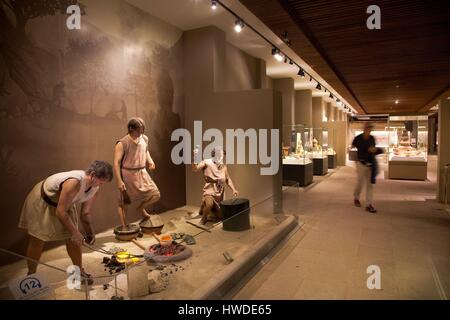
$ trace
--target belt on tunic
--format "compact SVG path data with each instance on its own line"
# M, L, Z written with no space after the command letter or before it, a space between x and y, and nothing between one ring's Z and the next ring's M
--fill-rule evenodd
M44 188L45 180L44 181L41 186L41 198L49 205L56 208L57 207L57 203L53 202L48 196L45 192Z
M136 171L141 170L146 168L144 167L130 168L126 167L122 167L122 169L133 171Z

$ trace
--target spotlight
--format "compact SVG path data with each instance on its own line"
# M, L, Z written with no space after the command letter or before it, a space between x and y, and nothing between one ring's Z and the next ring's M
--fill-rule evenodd
M341 103L340 99L337 99L337 103L340 107L342 105L342 101Z
M289 62L290 65L293 65L294 63L291 59Z
M237 19L235 23L234 30L238 33L240 33L242 30L244 26L244 25L243 21L242 21L238 19L238 21Z
M216 10L217 8L217 1L213 0L211 2L211 8L212 10Z
M285 63L289 62L288 61L287 57L285 57L284 62Z
M312 79L312 78L311 75L309 80L311 83Z
M275 59L280 62L283 60L283 54L278 50L280 49L274 48L272 50L272 54Z
M305 78L305 73L303 69L301 68L299 68L298 75L302 77L300 78Z
M330 92L329 98L334 99L334 97L332 93Z
M399 104L399 100L395 100L395 104Z
M316 88L318 90L322 90L322 88L319 82L318 81Z

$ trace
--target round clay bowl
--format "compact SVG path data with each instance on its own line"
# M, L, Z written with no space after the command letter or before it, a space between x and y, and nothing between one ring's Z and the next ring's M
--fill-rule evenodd
M137 238L140 230L140 229L139 225L132 224L125 228L125 229L121 226L114 228L114 233L115 235L117 240L122 241L130 241L133 239Z

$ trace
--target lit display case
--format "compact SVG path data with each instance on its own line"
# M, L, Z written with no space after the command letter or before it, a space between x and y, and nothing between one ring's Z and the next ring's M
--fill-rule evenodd
M283 167L283 180L287 183L294 181L298 183L301 186L305 186L312 183L313 177L312 144L312 129L301 125L287 125L283 127L284 133L289 133L289 140L283 144L283 157L282 161Z
M388 126L388 148L389 170L389 178L394 179L423 180L427 180L427 162L428 140L428 116L390 116Z
M319 128L312 128L313 135L312 140L312 147L311 158L313 162L313 169L314 175L325 175L328 171L328 153L329 135L327 129Z
M336 129L334 128L325 128L322 135L323 139L322 147L325 154L327 155L328 159L328 167L329 169L333 169L337 167L337 155L335 150L336 140Z

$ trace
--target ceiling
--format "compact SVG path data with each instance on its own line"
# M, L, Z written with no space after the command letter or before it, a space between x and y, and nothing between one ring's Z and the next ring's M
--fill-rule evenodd
M310 82L308 77L303 79L297 75L298 68L292 65L277 62L271 55L271 46L248 27L245 27L241 33L236 33L233 28L235 19L230 13L220 7L216 10L211 10L211 0L126 0L127 2L184 31L213 25L224 31L228 42L251 55L265 60L268 76L275 79L290 77L294 79L294 85L296 89L311 89L313 96L322 96L325 101L330 103L338 109L343 110L343 106L337 104L335 99L330 99L329 94L315 89L317 83L313 81ZM303 58L303 50L298 54L281 40L279 35L275 33L240 2L235 0L220 0L227 6L258 31L295 61L305 70L329 89L346 104L359 111L356 101L352 99L346 88L337 80L332 84L319 73L315 66L310 66ZM292 30L298 29L292 21ZM311 45L311 52L315 50Z
M364 113L392 113L424 111L437 97L446 92L450 83L450 1L396 0L371 1L359 0L240 0L247 8L276 34L281 35L284 31L288 31L288 36L292 43L291 48L295 52L334 88L339 91L352 106ZM366 26L366 21L369 16L366 12L368 5L377 4L381 10L381 30L369 30Z

